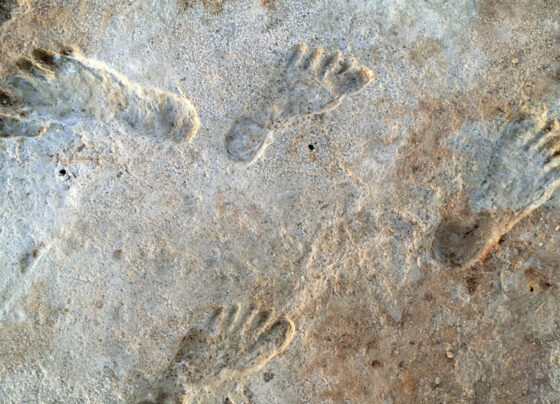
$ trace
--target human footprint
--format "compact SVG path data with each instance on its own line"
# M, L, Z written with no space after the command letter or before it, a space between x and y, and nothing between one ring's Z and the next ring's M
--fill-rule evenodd
M550 112L539 116L535 114L522 115L507 125L495 147L488 169L483 181L470 197L470 206L466 207L462 213L448 218L441 223L436 231L433 247L436 258L446 266L452 268L462 268L471 266L484 256L498 241L506 233L522 219L549 199L560 183L560 125L556 112Z
M188 99L170 93L136 84L96 60L85 58L71 48L67 47L55 52L37 48L32 53L32 58L20 57L16 63L16 73L0 81L0 138L36 137L46 132L50 125L55 124L66 126L73 126L83 120L94 119L99 126L117 123L124 125L127 129L142 135L166 139L176 143L191 139L197 131L199 126L197 111Z
M243 308L237 303L227 308L221 306L215 310L207 326L193 329L184 337L175 356L161 379L141 403L179 403L189 387L216 386L225 381L235 379L260 369L274 357L284 351L293 338L295 330L292 322L285 315L275 315L272 310L257 307L253 305Z
M329 52L319 48L310 48L304 44L298 44L288 52L287 59L280 82L272 91L271 102L249 116L238 117L226 135L225 143L228 154L232 160L251 163L256 160L271 142L273 132L286 126L296 117L323 113L338 106L345 96L357 93L373 80L373 72L354 59L345 57L340 51Z

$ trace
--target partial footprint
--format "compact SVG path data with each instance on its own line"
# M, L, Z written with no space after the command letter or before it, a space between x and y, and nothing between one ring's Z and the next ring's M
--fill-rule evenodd
M161 380L152 390L143 402L171 403L180 402L187 389L209 386L216 386L225 381L235 379L258 370L287 347L294 337L294 325L287 317L275 315L272 310L251 306L243 308L237 304L227 308L220 307L214 311L207 326L199 329L193 329L184 337L178 351Z
M33 137L41 135L53 124L72 126L85 119L94 119L98 125L123 124L129 130L142 135L166 139L176 143L192 139L198 128L199 123L196 110L188 99L166 92L132 83L125 77L97 61L83 57L70 48L65 48L57 53L37 48L32 52L33 60L22 56L16 63L16 74L7 77L0 82L0 138L17 137Z
M344 57L340 51L330 52L326 51L321 48L309 48L304 44L299 44L288 53L286 64L283 70L283 76L278 86L272 90L271 102L250 116L242 116L235 121L226 136L226 149L230 157L235 161L248 162L253 162L260 156L268 144L272 143L272 132L283 128L294 118L302 116L322 113L338 106L344 97L358 92L373 80L373 73L369 69L353 59Z
M469 204L461 214L448 218L441 223L436 231L433 247L436 258L449 267L469 267L483 257L499 240L507 232L523 218L547 201L560 183L560 124L558 119L551 117L552 113L540 115L533 114L521 116L507 125L493 152L484 180L471 196Z

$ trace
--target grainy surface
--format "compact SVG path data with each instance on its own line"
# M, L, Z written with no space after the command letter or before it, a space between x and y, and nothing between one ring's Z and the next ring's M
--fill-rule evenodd
M560 241L558 107L560 68L560 3L556 0L429 0L276 0L272 1L98 0L21 0L0 2L0 336L0 402L74 402L78 403L159 401L262 403L560 402L559 285ZM274 119L243 127L239 137L265 127L267 145L240 163L227 150L227 136L236 122L265 108L268 116L291 117L279 126ZM368 72L359 93L349 80L343 98L313 70L317 50L350 61L332 73ZM307 44L309 58L285 75L286 61L297 42Z

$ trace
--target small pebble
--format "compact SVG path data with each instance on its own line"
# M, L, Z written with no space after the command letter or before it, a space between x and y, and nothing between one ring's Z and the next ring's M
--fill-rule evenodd
M519 60L517 58L513 58L511 59L511 63L513 66L517 66L519 64Z
M435 380L435 385L438 386L440 385L441 381L442 380L438 377L436 377Z

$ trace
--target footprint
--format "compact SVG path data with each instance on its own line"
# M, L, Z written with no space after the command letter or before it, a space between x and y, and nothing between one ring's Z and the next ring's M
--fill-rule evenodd
M166 92L136 84L96 60L85 58L69 47L57 52L53 52L37 48L32 52L32 58L20 57L16 64L16 74L7 77L0 81L0 138L35 137L45 133L51 125L73 126L86 119L93 119L99 125L120 123L127 129L143 135L166 139L176 143L191 139L197 131L199 124L196 110L188 99Z
M441 223L436 231L433 247L435 257L446 266L452 268L463 268L471 266L483 257L498 241L506 233L522 219L549 199L554 191L560 184L560 122L549 114L537 115L522 115L507 125L495 147L486 175L480 186L472 194L468 205L463 213L446 219Z
M293 338L295 330L293 323L283 315L275 315L272 310L251 306L244 308L236 304L228 308L220 307L214 311L207 326L202 328L192 330L184 337L176 354L162 378L141 403L171 403L180 402L188 389L218 385L227 380L231 380L256 371L260 369L275 356L284 351Z
M288 52L287 59L279 85L274 90L270 98L272 102L250 116L242 116L235 121L226 136L226 150L232 160L253 163L272 141L272 133L285 127L296 117L322 113L337 107L344 97L358 92L373 80L373 72L355 60L346 57L339 51L329 52L320 48L310 48L304 44L298 44Z

